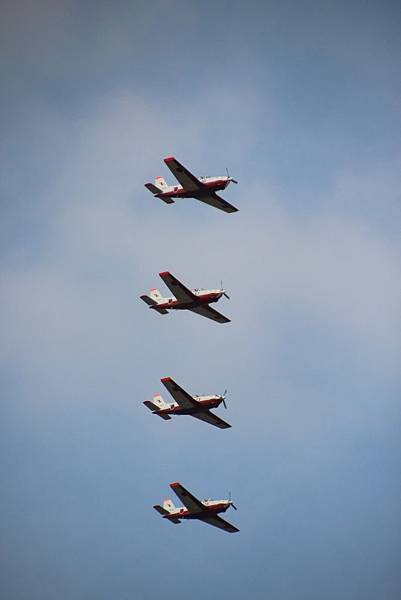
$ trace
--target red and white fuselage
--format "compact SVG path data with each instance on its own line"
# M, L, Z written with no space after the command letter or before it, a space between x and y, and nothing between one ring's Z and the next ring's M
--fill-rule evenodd
M193 190L189 190L181 185L167 185L163 177L159 176L155 178L155 186L161 190L157 193L157 197L161 199L172 198L192 198L202 194ZM218 176L214 177L204 176L200 176L199 180L205 191L214 192L224 190L231 183L232 178L225 176Z
M160 405L160 407L157 412L158 415L190 415L197 411L195 408L184 408L176 402L169 403L162 401L165 403ZM192 398L197 404L197 410L208 410L216 408L224 401L224 397L220 395L198 396L194 395ZM154 396L154 399L162 397L158 394Z
M231 505L232 505L232 501L224 499L225 500L200 500L204 508L204 511L195 514L190 512L187 508L183 507L175 507L170 510L168 514L163 515L162 517L170 520L177 519L202 519L203 516L213 514L217 514L221 513L226 512Z
M150 306L150 308L155 309L177 310L184 309L189 309L206 304L215 303L224 295L225 291L224 289L192 289L191 291L195 298L188 300L180 300L173 296L167 297L157 296L157 289L154 288L149 291L152 298L152 292L157 298L157 306Z

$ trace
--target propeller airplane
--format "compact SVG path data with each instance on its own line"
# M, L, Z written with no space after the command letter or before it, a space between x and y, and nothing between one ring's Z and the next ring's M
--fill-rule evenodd
M159 275L174 295L173 297L163 297L158 289L151 289L148 296L147 294L139 296L151 309L155 310L160 314L167 314L169 310L189 310L195 313L220 323L227 323L231 320L209 306L210 303L216 302L223 296L229 299L227 292L223 288L210 290L198 289L190 290L169 272L160 272Z
M157 197L168 204L174 203L174 198L194 198L221 210L228 213L236 212L239 210L216 194L216 191L224 190L231 182L237 184L238 182L230 176L227 169L227 175L223 176L209 177L202 177L198 178L195 176L172 156L163 159L166 165L178 181L180 185L168 185L162 176L156 177L154 183L144 183L145 187Z
M175 402L171 403L166 403L160 394L154 394L153 401L144 401L143 404L155 414L166 420L170 420L172 415L189 415L203 421L222 429L226 429L232 426L209 410L217 407L222 403L226 409L227 407L225 402L227 390L221 395L197 396L193 396L188 393L182 388L170 377L160 379L168 391L173 397Z
M155 505L154 508L158 512L166 519L175 524L179 524L181 520L185 520L196 519L231 533L240 531L234 526L220 517L218 513L227 511L231 506L237 510L231 499L231 493L229 499L219 500L200 500L183 487L180 482L170 483L170 487L175 493L184 505L183 507L176 507L171 499L167 499L163 502L163 506Z

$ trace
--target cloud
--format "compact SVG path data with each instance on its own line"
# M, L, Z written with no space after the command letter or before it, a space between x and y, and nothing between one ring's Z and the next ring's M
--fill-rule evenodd
M141 185L162 166L163 147L174 137L176 150L184 161L188 149L196 171L196 158L205 165L201 150L208 151L211 103L221 106L229 92L215 89L205 105L202 98L184 113L188 127L178 130L175 118L169 119L168 111L127 94L109 98L94 111L83 127L77 127L58 171L51 174L43 205L55 204L51 221L43 231L42 250L33 261L28 248L11 251L2 281L3 357L43 368L54 360L89 356L96 369L96 355L103 364L110 360L119 335L125 340L121 352L132 350L127 330L139 339L146 337L149 315L137 296L158 282L157 271L169 268L191 286L214 287L223 279L234 300L222 308L235 322L231 337L232 347L225 347L222 365L249 355L256 340L246 332L257 332L256 345L269 338L272 356L280 338L280 330L286 322L286 310L319 325L327 338L339 337L354 349L354 360L379 373L394 373L397 368L400 287L398 283L397 254L392 243L352 215L348 217L342 203L340 214L321 212L308 219L294 218L267 186L243 181L225 193L241 209L238 215L225 215L190 200L166 207L153 198ZM154 321L154 327L186 333L199 341L193 351L199 360L211 334L210 324L190 315L180 315L183 320L170 316L164 321ZM352 195L357 182L341 179L337 196ZM235 94L231 101L231 107L245 106L248 95ZM195 137L200 141L196 152L189 150ZM251 144L252 119L242 127L248 127Z

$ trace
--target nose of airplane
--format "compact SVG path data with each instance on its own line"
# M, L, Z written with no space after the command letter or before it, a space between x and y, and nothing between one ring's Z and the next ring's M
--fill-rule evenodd
M224 409L227 409L226 400L227 390L226 388L223 394L222 394L220 398L221 398L221 402L222 402L224 407L226 408Z
M229 496L228 505L233 507L236 511L237 509L237 508L234 504L231 498L231 492L229 492Z
M229 173L228 168L226 168L227 178L227 186L228 184L228 183L233 182L234 184L238 184L238 181L231 177Z

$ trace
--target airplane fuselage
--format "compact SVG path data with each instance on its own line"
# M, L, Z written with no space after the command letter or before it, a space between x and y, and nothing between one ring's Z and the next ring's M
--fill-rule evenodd
M190 309L204 304L208 304L216 302L223 296L223 290L193 290L193 292L196 297L197 298L190 302L185 302L178 300L174 297L170 297L164 298L158 301L157 305L148 307L152 309L158 309L163 308L167 310L179 310Z
M229 185L230 179L225 176L220 176L218 177L202 177L199 179L203 189L195 190L190 191L179 185L172 186L168 186L166 190L156 195L161 198L200 198L203 194L207 195L213 192L224 190Z
M170 519L200 519L211 514L215 514L222 513L227 511L231 504L230 500L210 500L208 501L201 501L204 507L204 511L195 513L191 513L187 508L183 507L177 508L168 513L170 514L163 515L163 518Z
M198 407L188 408L183 408L178 404L174 402L169 404L164 408L160 408L157 412L159 414L186 415L190 415L194 413L199 412L203 410L208 410L219 407L223 400L223 396L211 395L209 396L193 396L194 400L198 403Z

